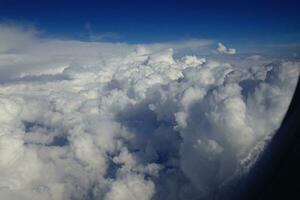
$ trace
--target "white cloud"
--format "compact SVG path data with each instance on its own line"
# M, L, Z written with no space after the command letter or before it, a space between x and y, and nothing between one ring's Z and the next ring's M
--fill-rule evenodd
M28 75L56 74L61 72L72 63L87 65L97 62L104 62L110 59L118 57L121 58L136 49L138 45L132 45L124 43L94 42L85 42L70 40L63 40L47 38L39 38L39 32L34 29L35 28L0 24L0 41L1 45L0 50L0 82L16 79ZM208 40L204 40L192 39L185 41L178 42L160 43L143 45L147 50L156 52L167 49L172 48L175 50L180 50L188 48L202 48L212 43Z
M109 191L105 198L105 200L150 200L154 193L154 185L153 183L149 181L145 181L142 177L138 176L128 176L123 179L117 181L112 184L111 191Z
M258 57L204 58L189 55L174 59L173 52L177 49L207 45L201 41L143 45L135 45L95 42L86 42L45 39L41 39L35 34L11 27L5 31L0 32L1 38L9 38L6 33L25 41L30 37L29 43L14 44L12 39L7 40L6 47L1 49L0 60L0 145L0 199L44 199L48 200L89 199L123 200L130 199L195 199L204 198L247 167L244 160L252 159L253 150L267 137L271 136L278 127L291 99L299 74L299 61L278 61L278 59ZM233 52L225 47L225 52Z
M218 43L218 45L217 52L221 54L227 54L229 55L236 54L236 49L232 48L228 48L224 45L222 43Z

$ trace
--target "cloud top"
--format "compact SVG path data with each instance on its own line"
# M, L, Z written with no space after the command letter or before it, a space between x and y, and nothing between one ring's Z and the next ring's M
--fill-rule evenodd
M133 199L149 200L154 199L210 199L215 192L247 170L255 161L257 146L263 146L277 129L289 104L298 79L300 62L296 60L290 61L273 58L255 57L245 58L233 55L232 60L225 60L188 55L174 57L175 49L205 45L201 41L167 44L135 45L97 42L68 41L38 38L35 34L22 35L19 29L8 29L0 32L2 38L16 37L25 42L29 37L31 42L24 45L13 44L10 39L0 53L0 180L0 199L51 200L86 199L122 200ZM233 51L221 45L221 51L229 53Z
M224 45L222 43L218 43L218 45L217 52L221 54L226 54L231 55L236 54L236 49L232 48L228 48Z

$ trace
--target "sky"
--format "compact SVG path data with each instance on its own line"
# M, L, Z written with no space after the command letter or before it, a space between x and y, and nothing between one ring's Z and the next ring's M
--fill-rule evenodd
M111 1L94 3L85 1L51 1L47 3L28 1L0 1L0 199L15 200L174 200L195 200L228 199L240 192L243 179L248 176L280 125L291 100L298 81L300 68L299 45L298 4L286 1L282 3L253 2L196 2L173 3L165 1L161 3L140 1L133 2Z
M291 51L298 51L300 43L300 27L299 23L300 15L298 11L299 5L297 1L216 1L106 1L51 1L47 2L41 1L28 1L2 0L0 6L0 21L31 25L38 28L45 36L84 40L135 43L147 43L177 41L193 38L210 39L229 43L239 48L241 52L258 51L279 51L283 49Z

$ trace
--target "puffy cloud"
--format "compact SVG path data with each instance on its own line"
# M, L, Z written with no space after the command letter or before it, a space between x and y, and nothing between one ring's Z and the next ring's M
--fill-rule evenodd
M0 50L0 83L22 78L23 77L30 76L26 79L32 79L43 74L51 75L60 73L72 63L77 65L88 65L97 63L101 64L113 58L121 58L128 55L128 54L136 49L138 45L132 45L124 43L94 42L84 42L72 40L66 40L52 39L45 37L40 37L40 33L30 26L19 26L3 24L0 23L0 41L1 45ZM191 39L186 41L150 44L143 45L147 51L153 51L157 52L172 48L179 51L180 50L188 48L203 48L212 43L212 41L206 40Z
M152 197L154 193L154 185L152 182L144 180L142 177L136 176L128 176L123 179L118 181L115 181L112 185L111 189L108 193L105 198L107 200L150 200Z
M31 42L22 47L9 42L1 51L0 60L1 83L0 88L0 177L0 199L44 199L48 200L83 199L100 199L115 200L138 199L209 199L210 195L247 169L263 149L263 144L278 128L291 99L298 78L300 62L296 60L290 61L253 56L243 57L234 54L230 59L226 57L209 57L204 58L188 55L175 58L174 51L183 47L204 45L202 43L135 45L94 42L67 41L48 39L41 39L34 33L18 34L24 30L8 28L9 32L1 32L3 38L8 38L7 33ZM233 51L225 48L226 53Z
M228 48L224 45L222 43L218 43L218 45L217 52L221 54L227 54L229 55L236 54L236 49L232 48Z

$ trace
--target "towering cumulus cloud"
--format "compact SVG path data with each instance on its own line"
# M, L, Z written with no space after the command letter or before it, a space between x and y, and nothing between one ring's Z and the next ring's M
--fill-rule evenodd
M218 43L218 45L217 52L221 54L230 54L228 55L236 54L236 49L232 48L228 48L221 43Z
M279 126L291 99L298 78L300 61L295 60L283 60L260 56L231 55L229 60L225 57L200 57L188 55L177 57L173 55L179 48L191 45L204 46L208 41L191 41L174 44L136 45L39 39L35 32L8 27L0 28L0 40L7 41L3 46L1 41L0 59L0 199L15 200L83 200L102 199L106 200L195 199L209 199L224 185L247 171L265 144ZM219 51L228 54L233 54L236 50L228 49L219 43Z

